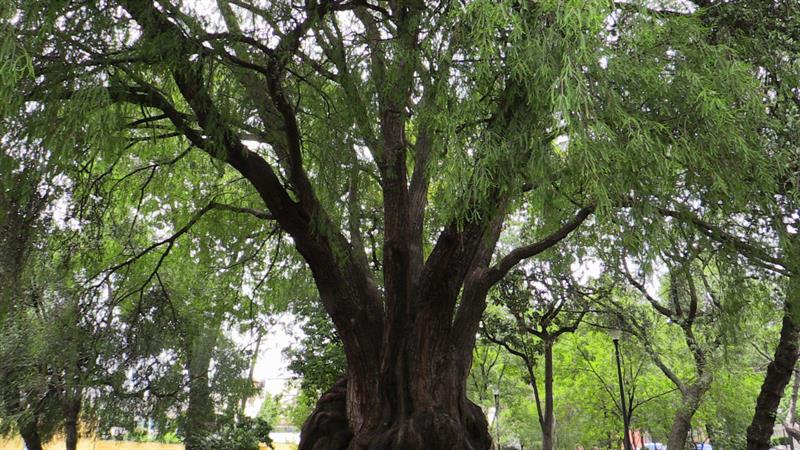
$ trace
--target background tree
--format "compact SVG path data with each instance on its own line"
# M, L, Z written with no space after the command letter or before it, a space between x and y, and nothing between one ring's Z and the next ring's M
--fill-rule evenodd
M63 267L62 256L56 248L64 237L58 228L57 203L63 197L67 182L57 165L46 159L44 149L37 145L19 147L18 135L8 134L4 142L2 162L0 166L0 305L0 319L3 329L0 344L3 360L0 376L2 391L0 406L0 427L5 436L15 427L29 449L39 449L62 425L66 436L68 449L74 450L77 440L76 425L86 374L92 364L91 354L86 347L93 337L93 331L83 319L81 312L87 305L86 298L71 288L75 276Z
M532 267L529 266L513 272L499 283L494 302L504 307L500 314L488 314L484 317L481 332L486 339L500 345L513 355L521 359L528 373L528 382L533 390L537 415L542 433L542 449L549 450L555 449L555 409L554 402L553 347L562 334L575 332L589 309L588 301L569 272L569 260ZM542 398L536 373L537 360L541 357L544 365L542 386L544 394Z
M771 120L762 130L762 150L782 162L773 179L746 196L736 189L731 189L728 196L718 196L704 189L692 190L688 197L676 196L662 212L692 224L701 232L718 243L720 247L746 257L749 264L767 268L785 277L784 308L785 312L780 340L766 374L748 433L747 449L768 450L777 411L798 356L798 322L796 284L798 241L797 237L798 177L797 117L800 110L800 97L790 86L796 86L800 71L794 62L799 51L798 5L790 0L767 3L752 1L737 2L697 1L699 8L695 11L709 31L708 39L732 48L744 60L756 67L767 92L763 98L764 106Z
M494 443L499 449L508 446L532 448L541 444L542 438L531 399L532 394L528 382L525 368L515 356L509 353L503 347L485 339L481 339L476 346L473 365L468 378L467 394L483 411L489 422L489 431L493 436Z
M683 398L683 404L678 408L667 443L674 448L686 448L692 426L692 418L703 401L705 395L711 387L713 379L712 357L722 342L712 338L707 341L697 333L695 324L703 319L697 314L707 314L708 307L703 308L701 299L707 296L716 296L708 291L699 293L688 267L682 268L670 268L670 279L669 296L672 306L660 311L671 322L680 326L685 338L687 347L694 361L694 374L690 375L688 383L677 376L663 361L655 349L651 350L651 356L667 377L675 383ZM636 329L635 335L644 336L640 339L647 340L647 326ZM662 303L653 302L654 307ZM645 346L653 346L649 341ZM643 285L639 284L644 294ZM678 275L677 271L684 272ZM676 312L672 312L673 307Z
M328 315L319 306L318 301L312 297L295 300L290 311L296 316L296 321L301 323L294 336L299 341L285 349L284 354L290 359L288 368L300 378L300 394L297 401L310 413L317 399L332 386L345 375L346 361L341 342Z
M9 175L2 180L19 182L3 189L5 225L2 236L3 243L21 256L2 266L10 281L3 280L4 304L9 306L0 350L6 357L1 373L4 389L2 419L3 434L19 430L29 448L36 448L62 428L68 450L76 448L79 428L105 430L112 426L135 427L134 418L155 418L163 433L172 429L170 416L184 415L185 399L205 398L205 408L198 408L197 401L188 401L190 411L186 416L200 419L211 416L210 433L237 419L239 399L252 395L253 387L237 345L221 332L224 322L252 328L267 310L256 292L244 298L237 293L248 284L257 292L261 282L246 280L245 275L264 277L269 273L261 259L254 265L250 252L241 252L236 261L212 260L207 247L193 245L198 240L176 243L177 237L167 237L173 256L167 261L151 258L136 245L147 246L164 230L160 206L145 210L141 196L133 196L134 216L121 200L110 209L104 192L93 193L92 202L113 211L104 215L106 221L80 219L86 204L79 201L84 192L73 184L74 175L36 160L40 153L4 153L3 164ZM126 194L124 183L143 170L136 167L111 180L112 189ZM128 247L120 246L119 230L127 231ZM120 256L132 255L109 269L109 260L118 262ZM48 186L42 178L52 177L58 182ZM29 197L37 199L35 204L19 201ZM131 231L135 222L147 225ZM217 408L211 398L225 405ZM184 362L189 373L184 380ZM258 229L251 236L261 236Z
M584 401L589 414L585 417L575 417L576 421L586 427L574 438L579 443L588 445L599 442L605 445L623 446L623 410L621 402L625 401L625 410L629 416L630 429L646 432L652 441L663 441L669 431L671 402L675 396L675 389L652 362L646 352L631 339L621 339L619 343L622 377L626 397L620 398L616 357L613 341L607 332L608 325L604 323L601 328L584 329L576 336L565 337L566 351L561 357L561 370L572 374L565 379L561 396L566 397L562 401L572 409L579 408L582 404L576 402L576 390L581 390L589 394Z

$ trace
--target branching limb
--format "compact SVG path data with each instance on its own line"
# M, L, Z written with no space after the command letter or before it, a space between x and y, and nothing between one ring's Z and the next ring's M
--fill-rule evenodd
M622 270L623 274L630 284L639 291L655 310L667 318L672 319L674 315L674 312L660 304L660 302L651 296L644 285L636 280L631 274L626 263L623 258L623 266Z
M490 268L487 277L490 285L496 284L515 266L523 260L537 255L554 246L567 237L573 231L579 227L595 210L595 206L591 205L580 209L576 215L569 221L562 225L560 228L536 243L516 248L500 260L497 264Z
M767 269L787 276L792 273L784 258L780 256L774 256L756 244L750 243L712 223L703 220L693 213L685 210L681 211L672 210L665 208L659 208L659 213L664 216L671 217L692 224L704 235L710 239L723 245L727 245L733 247L737 252L750 259L762 267Z
M118 264L113 266L106 271L106 275L97 286L105 282L110 275L123 268L131 265L149 253L163 246L168 246L162 254L157 266L150 278L151 280L164 259L171 250L178 238L185 234L208 212L215 209L241 213L247 213L261 219L272 219L272 215L264 211L251 208L238 207L212 201L197 211L189 220L189 221L167 238L152 244L133 256Z

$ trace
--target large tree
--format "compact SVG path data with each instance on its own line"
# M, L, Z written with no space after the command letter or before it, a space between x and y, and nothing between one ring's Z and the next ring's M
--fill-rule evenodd
M144 249L159 256L155 270L185 232L214 209L226 209L276 221L310 269L321 301L341 338L347 361L347 382L323 397L303 430L301 448L402 449L488 448L490 441L481 410L466 399L464 386L487 291L520 262L550 250L596 213L633 200L646 205L633 211L647 215L650 196L672 196L692 188L720 196L772 181L772 162L758 144L763 99L753 68L741 62L730 48L712 40L700 14L610 2L307 1L302 3L223 0L201 4L146 0L126 0L92 3L24 0L0 10L4 131L14 128L51 151L51 156L78 162L89 190L122 165L146 164L129 175L146 175L138 205L160 198L167 206L159 211L185 223L166 239ZM506 251L495 250L507 217L527 223L529 243ZM222 205L208 185L215 175L245 192ZM169 200L188 191L196 197L196 211L174 206Z

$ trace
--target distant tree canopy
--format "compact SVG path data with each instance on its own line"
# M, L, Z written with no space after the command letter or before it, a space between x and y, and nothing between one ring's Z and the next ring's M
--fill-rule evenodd
M672 221L698 229L701 246L728 255L727 262L777 273L786 285L785 335L766 380L781 391L797 358L798 308L797 128L797 6L792 2L674 2L540 1L309 0L304 2L219 0L201 3L146 0L63 2L20 0L5 3L0 11L0 135L7 156L35 154L51 175L62 173L69 179L68 213L75 229L96 229L100 252L84 261L87 281L113 280L116 300L140 297L162 281L174 252L213 262L220 283L279 289L302 262L310 269L320 302L333 323L347 359L347 382L322 399L304 428L301 448L398 449L489 448L490 441L482 411L465 397L476 334L490 289L527 259L555 255L569 236L577 260L592 255L619 262L631 253L649 261L670 245ZM763 435L777 407L775 396L765 395L757 411L751 448L766 448ZM247 300L229 306L229 315L247 314ZM225 276L232 267L239 273L232 282ZM16 301L6 295L4 310Z

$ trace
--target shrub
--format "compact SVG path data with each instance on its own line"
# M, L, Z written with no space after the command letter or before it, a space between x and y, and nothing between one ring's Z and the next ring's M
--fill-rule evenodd
M242 417L238 423L229 423L219 428L217 432L206 438L203 446L207 450L259 450L259 443L264 443L272 449L272 442L269 435L272 428L267 421L261 418Z

